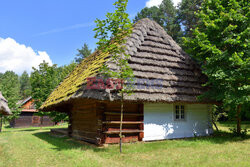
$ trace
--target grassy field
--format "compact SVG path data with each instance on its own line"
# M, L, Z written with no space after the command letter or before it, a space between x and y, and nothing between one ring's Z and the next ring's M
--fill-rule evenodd
M228 123L219 124L219 127L222 131L209 137L194 138L190 139L170 140L157 142L124 144L124 153L120 155L118 152L118 145L113 145L103 148L99 148L77 142L66 137L58 137L50 135L49 132L50 128L37 128L15 129L5 128L3 132L0 135L0 167L13 167L58 166L73 167L77 166L81 167L96 166L106 166L110 167L114 166L118 167L123 166L147 166L151 167L155 166L159 167L182 166L210 166L233 167L237 166L242 167L249 167L250 163L249 159L250 155L250 138L249 133L246 138L234 137L227 129L235 125ZM242 127L250 129L250 124L247 124Z

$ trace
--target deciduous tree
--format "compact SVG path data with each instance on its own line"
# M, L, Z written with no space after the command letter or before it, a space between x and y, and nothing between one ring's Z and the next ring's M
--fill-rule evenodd
M248 104L250 100L250 56L250 46L249 42L250 32L250 6L247 0L205 0L204 1L198 14L200 21L193 33L194 37L185 39L185 44L189 49L189 53L193 55L200 63L204 72L208 77L208 82L205 84L211 89L202 96L204 97L223 102L225 106L229 106L232 110L236 111L237 119L237 133L241 133L241 128L240 124L241 120L241 112L242 106Z
M18 100L20 100L20 95L19 97L20 89L20 84L18 79L18 75L16 74L12 71L6 71L2 76L1 74L0 81L0 91L1 91L3 96L8 100L8 105L11 110L12 114L13 115L7 116L4 117L8 120L11 120L15 118L18 118L20 114L20 109L18 109L18 105L17 104ZM3 118L2 116L1 118Z
M119 79L122 81L121 85L122 85L119 91L121 96L121 108L120 131L120 152L122 152L122 132L123 112L124 108L123 104L124 98L124 94L131 92L122 82L130 81L131 78L133 78L133 71L130 67L128 63L129 55L125 53L125 49L126 37L130 35L132 31L132 24L127 13L126 14L128 0L117 0L114 4L116 9L114 13L107 13L106 19L102 20L97 19L96 22L97 26L94 30L96 31L95 37L100 41L97 42L98 48L100 53L107 54L111 55L111 61L118 67L115 71L110 69L105 65L103 66L102 71L105 75L110 77Z
M58 67L55 65L50 66L48 63L44 62L40 64L38 69L34 68L33 67L33 71L31 74L31 79L30 77L32 89L32 96L35 101L36 107L36 108L40 108L43 102L47 99L50 94L61 81L74 69L76 65L75 63L71 63L71 64L66 66ZM44 117L42 116L49 115L55 121L63 120L67 119L67 115L62 113L48 112L44 112L38 111L38 115Z

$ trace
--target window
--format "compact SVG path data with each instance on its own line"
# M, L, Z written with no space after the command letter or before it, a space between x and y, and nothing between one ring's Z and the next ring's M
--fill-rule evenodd
M175 115L174 113L175 117L175 120L185 120L185 109L184 105L175 105Z

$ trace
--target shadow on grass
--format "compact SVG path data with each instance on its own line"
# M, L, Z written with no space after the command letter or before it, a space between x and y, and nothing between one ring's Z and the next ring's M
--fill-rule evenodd
M59 151L64 150L76 149L80 149L84 151L85 150L89 150L89 149L95 152L100 152L105 151L105 148L100 148L90 145L80 143L71 138L67 137L57 137L53 135L50 134L50 132L37 132L39 133L34 133L33 135L55 146L57 148L53 148Z
M184 140L189 141L205 141L216 144L223 144L227 142L240 142L245 140L250 139L250 135L249 134L244 137L241 137L233 135L233 133L224 131L214 131L214 132L211 136L197 137L184 139Z
M5 125L3 131L4 133L19 132L30 132L42 130L46 130L57 129L63 128L65 126L46 126L42 127L38 126L34 127L23 127L13 128L8 125L6 127Z
M242 142L245 140L250 139L250 134L243 138L233 136L233 134L228 132L220 131L219 132L215 132L213 135L205 137L198 137L182 139L167 140L163 141L155 142L147 142L144 144L142 143L136 146L132 144L128 144L124 145L125 147L125 152L142 152L139 150L143 150L145 151L147 150L158 149L174 147L182 147L191 146L188 142L192 142L192 145L196 143L199 145L200 144L210 143L213 144L223 144L229 142ZM66 137L57 137L53 135L52 135L48 132L37 132L39 133L34 133L33 135L55 146L54 150L55 149L59 151L64 150L76 149L80 149L84 151L87 150L91 150L95 152L112 152L112 148L100 148L90 145L81 143L76 141L76 140ZM171 142L174 141L173 143Z

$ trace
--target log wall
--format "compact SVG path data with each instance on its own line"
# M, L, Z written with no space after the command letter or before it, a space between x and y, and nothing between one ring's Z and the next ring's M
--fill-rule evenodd
M97 103L98 122L99 128L103 129L102 130L101 136L102 142L107 144L114 143L119 143L120 137L119 139L120 121L120 104L118 103ZM143 135L143 109L142 105L138 104L125 104L124 107L123 128L122 130L124 135L123 142L127 142L142 141Z
M48 126L52 126L56 124L47 116L44 116L43 118L43 124L41 124L41 120L42 118L39 116L33 115L36 113L28 112L21 112L20 116L19 117L14 119L10 121L10 126L14 128L27 127L31 127Z
M96 108L96 102L92 101L85 101L87 102L82 101L79 101L75 102L71 111L70 120L70 130L69 128L72 137L78 139L86 141L92 143L96 144L100 144L100 138L98 132Z
M69 135L74 138L82 140L99 145L104 144L119 143L119 138L120 116L120 104L118 103L105 102L89 101L78 101L74 103L74 104L69 115L70 120L69 129ZM124 137L122 142L127 142L142 141L143 137L143 104L125 104L124 107L123 133Z

